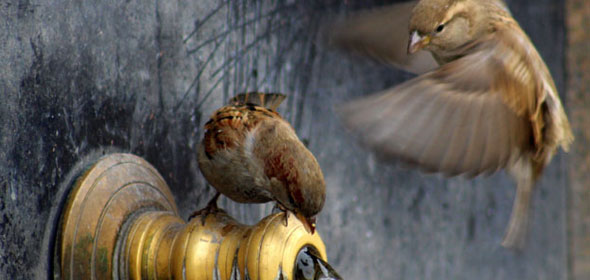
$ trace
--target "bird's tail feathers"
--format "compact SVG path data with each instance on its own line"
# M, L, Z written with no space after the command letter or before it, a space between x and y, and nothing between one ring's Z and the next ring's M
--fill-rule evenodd
M501 244L504 247L511 249L521 249L524 247L526 236L528 229L530 198L532 194L532 188L528 186L517 185L517 191L511 215L508 226Z
M540 173L542 168L538 168L534 162L527 158L521 158L510 171L510 172L517 182L516 195L514 201L511 215L508 226L501 244L504 247L511 249L519 250L523 248L525 244L529 225L530 207L535 182Z
M261 106L269 109L274 110L283 102L286 97L285 95L278 93L247 92L249 93L241 93L230 99L229 104L234 105L248 105L248 104L257 106Z

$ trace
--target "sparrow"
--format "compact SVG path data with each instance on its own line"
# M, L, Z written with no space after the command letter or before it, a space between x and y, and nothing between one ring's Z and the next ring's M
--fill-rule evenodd
M200 170L209 183L216 189L217 193L205 208L205 212L218 209L216 203L220 193L239 203L263 203L275 200L280 209L293 212L311 234L315 231L315 217L322 210L325 200L325 182L320 166L314 156L299 139L290 124L282 118L276 109L286 97L281 94L251 92L238 95L231 99L228 105L216 110L205 125L206 131L198 149L198 162Z
M360 136L360 140L382 159L401 162L428 172L439 172L448 176L465 175L469 177L493 173L500 169L506 170L517 182L516 194L508 226L501 245L508 248L519 249L523 247L528 226L529 206L535 183L560 146L566 152L574 138L550 72L529 38L514 19L503 1L493 0L424 0L398 4L370 12L363 12L331 27L328 42L333 46L371 56L420 75L392 88L339 106L337 110L345 125Z

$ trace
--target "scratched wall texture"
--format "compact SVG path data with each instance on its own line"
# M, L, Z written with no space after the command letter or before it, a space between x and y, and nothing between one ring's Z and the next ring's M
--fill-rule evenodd
M280 109L319 160L327 182L327 203L319 218L319 230L328 248L329 261L348 279L567 279L566 194L567 156L559 153L540 180L533 202L534 212L527 248L518 254L498 246L510 213L514 191L513 182L503 173L471 181L463 178L448 179L378 162L344 132L333 111L334 104L392 86L412 76L366 60L323 48L317 43L319 26L329 18L355 10L381 5L386 2L353 0L259 1L174 0L162 1L102 1L6 0L0 3L0 122L0 279L42 279L55 274L50 261L57 218L72 175L104 153L123 151L138 154L156 166L173 190L183 218L205 203L213 193L198 171L195 150L208 116L233 94L249 90L284 92L290 97ZM564 3L558 0L519 1L511 0L509 6L537 46L552 71L560 92L564 92ZM223 199L221 204L243 223L252 223L271 212L272 205L239 205Z

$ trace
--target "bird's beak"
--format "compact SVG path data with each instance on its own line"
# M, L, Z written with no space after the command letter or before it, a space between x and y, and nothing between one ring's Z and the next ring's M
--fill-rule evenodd
M407 52L408 54L412 54L420 50L426 46L430 43L430 35L420 36L417 31L413 31L410 35Z
M315 230L315 222L316 218L314 217L307 218L300 213L297 213L296 215L297 219L299 219L303 225L307 232L311 233L309 234L314 234Z

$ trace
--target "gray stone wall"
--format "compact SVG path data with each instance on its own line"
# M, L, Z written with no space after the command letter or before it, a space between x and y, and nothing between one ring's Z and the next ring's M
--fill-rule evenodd
M327 245L329 260L346 279L567 279L566 218L567 156L557 155L541 179L533 201L534 213L527 247L521 254L508 251L499 246L510 212L514 195L514 183L503 173L477 179L445 178L378 162L345 132L333 112L334 104L392 86L412 76L364 59L325 49L318 44L318 28L330 17L350 11L380 5L386 2L353 0L259 1L170 0L164 1L97 1L7 0L0 3L0 209L0 279L43 279L54 275L52 249L59 213L74 175L103 154L118 151L134 153L145 158L159 170L171 187L183 217L205 204L213 193L198 170L195 151L209 115L235 93L251 90L282 92L290 97L279 110L291 123L319 160L327 181L327 203L318 221L318 229ZM552 71L560 92L564 92L564 9L562 1L539 0L535 1L509 1L510 8L533 40ZM224 199L221 204L243 223L252 223L271 212L272 205L240 205Z

